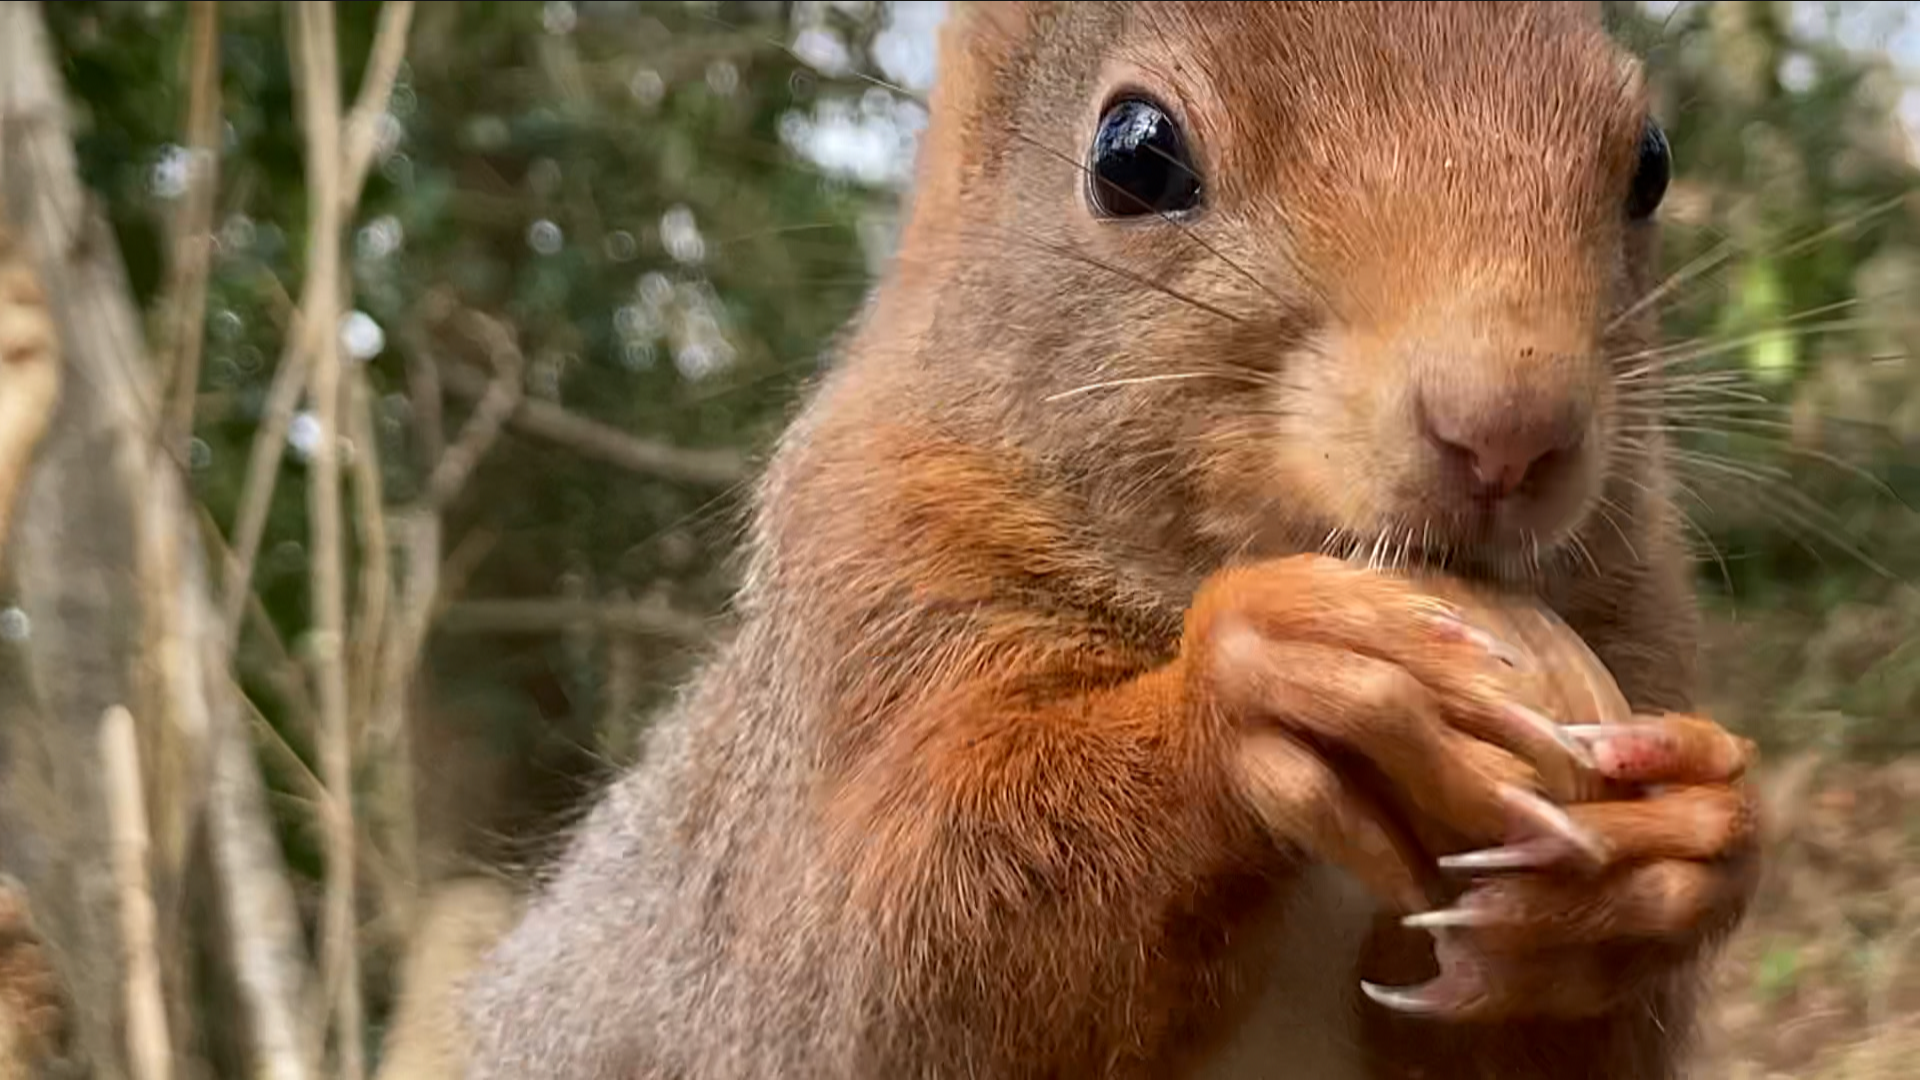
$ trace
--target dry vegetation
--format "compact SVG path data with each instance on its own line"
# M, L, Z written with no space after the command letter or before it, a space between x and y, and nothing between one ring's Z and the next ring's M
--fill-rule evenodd
M1750 923L1733 943L1718 979L1711 1031L1713 1053L1698 1075L1743 1080L1887 1080L1914 1075L1920 1046L1920 761L1885 765L1827 764L1808 759L1774 766L1768 775L1774 830L1767 881Z

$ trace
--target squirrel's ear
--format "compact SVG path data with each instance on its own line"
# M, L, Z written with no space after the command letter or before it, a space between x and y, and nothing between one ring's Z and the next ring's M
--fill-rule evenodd
M1045 5L1033 0L1013 0L1013 2L993 2L993 0L957 0L949 5L949 17L963 17L979 13L993 13L999 15L1021 16Z
M992 38L1017 38L1033 20L1038 11L1048 5L1032 0L1018 0L1014 2L992 2L988 0L962 0L950 4L947 19L952 38L973 39L982 35Z
M1049 5L1038 2L989 2L985 0L951 3L940 32L939 45L941 56L939 65L943 80L951 73L967 72L966 81L989 81L994 73L1001 72L1018 52L1032 30L1039 12Z
M1055 5L1043 2L986 2L951 2L940 30L937 74L930 95L930 119L919 145L919 160L909 232L951 233L950 221L942 220L961 204L964 187L975 181L983 166L981 155L998 149L1005 111L1018 92L1016 71L1024 54L1030 51L1044 11ZM941 241L923 237L918 244L904 243L919 250L933 250Z

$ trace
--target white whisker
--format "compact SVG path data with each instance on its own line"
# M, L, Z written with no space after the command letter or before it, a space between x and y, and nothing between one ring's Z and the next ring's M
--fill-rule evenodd
M1159 383L1214 378L1240 381L1254 385L1266 386L1267 382L1247 373L1227 372L1184 372L1119 379L1085 385L1051 395L1043 399L1046 403L1053 403L1080 395L1106 390Z

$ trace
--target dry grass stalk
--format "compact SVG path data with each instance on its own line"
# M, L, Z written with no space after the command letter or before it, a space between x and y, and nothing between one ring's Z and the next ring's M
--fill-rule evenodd
M383 642L388 632L393 589L391 558L391 528L386 514L384 485L372 408L372 391L363 368L356 364L347 374L349 437L353 446L352 467L355 521L359 542L359 608L353 623L354 660L350 678L356 745L375 710L379 684L378 671Z
M251 447L224 576L223 613L231 651L236 641L252 590L252 579L293 420L306 387L309 361L314 345L311 319L298 319L283 348Z
M354 668L364 674L354 689L355 715L363 722L374 713L382 643L387 633L393 589L390 550L391 543L369 388L363 371L357 368L350 374L350 421L353 426L356 519L361 539L361 599L356 638L360 644ZM365 76L345 124L342 186L343 214L351 218L379 147L390 100L406 54L414 12L414 0L392 0L382 5Z
M344 382L339 337L331 332L316 334L308 387L317 430L309 467L309 506L311 541L312 638L319 706L322 778L328 788L326 885L319 953L333 1015L336 1073L344 1080L362 1080L364 1023L359 970L352 742L345 656L346 608L340 452ZM339 322L343 218L342 126L334 14L330 0L302 0L295 9L295 66L306 149L310 250L307 268L306 325L331 328Z
M189 161L188 184L174 225L169 275L160 310L169 325L169 339L163 365L162 386L171 388L159 436L167 450L183 455L192 433L204 345L205 312L212 251L212 234L218 183L222 104L218 6L215 0L193 0L190 7L188 103L185 127Z
M308 384L311 359L322 335L332 335L338 321L316 322L311 306L313 282L309 278L271 383L260 426L253 441L233 532L232 555L226 564L224 606L230 635L237 632L244 611L293 419ZM391 0L382 6L368 67L344 132L338 196L342 221L351 220L378 147L381 128L406 51L414 7L412 0Z
M310 991L299 918L283 859L268 821L266 792L246 729L230 719L217 732L208 826L215 871L221 882L225 920L232 938L236 980L249 1013L249 1031L256 1075L271 1080L312 1080L318 1075L309 1046L310 1039L300 1019ZM241 701L236 687L228 700Z
M113 839L115 888L118 900L125 965L126 1040L132 1080L170 1080L172 1072L172 1041L167 1019L156 930L156 912L148 871L151 843L145 808L145 791L134 719L126 709L116 707L104 718L101 731L101 759Z
M377 152L389 102L405 58L415 6L414 0L390 0L382 5L366 71L353 107L346 121L341 195L344 211L350 215L362 192L367 175Z
M446 590L442 555L443 509L463 491L474 471L495 445L508 419L523 398L525 358L508 327L479 313L462 310L454 318L486 347L496 369L491 384L451 447L445 447L437 380L418 380L420 370L432 366L415 359L416 391L430 396L416 411L416 437L427 478L423 494L398 522L398 534L405 553L405 575L392 622L382 640L365 754L380 763L371 813L379 821L388 859L406 882L417 881L418 865L410 723L410 694L430 631L443 608ZM383 898L399 926L410 926L415 894L409 889Z

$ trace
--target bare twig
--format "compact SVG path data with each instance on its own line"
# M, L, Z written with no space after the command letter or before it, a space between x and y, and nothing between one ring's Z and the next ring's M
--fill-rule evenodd
M354 518L359 535L359 608L354 624L355 652L350 686L357 745L360 732L373 714L379 686L379 659L388 626L393 586L390 531L385 506L385 494L371 399L372 391L364 369L356 364L348 374L348 420L353 448L352 469L355 510Z
M444 409L443 390L438 365L423 349L415 347L406 350L409 395L413 421L413 439L416 464L422 476L431 476L444 452Z
M146 818L144 785L134 718L125 708L114 707L102 722L101 739L104 791L109 803L109 820L113 833L114 871L125 963L126 1042L134 1080L169 1080L172 1069L172 1040L168 1027L155 927L156 913L149 877L150 834Z
M309 471L312 565L313 638L321 719L322 777L329 791L327 879L320 952L334 1015L336 1070L343 1080L362 1080L364 1025L359 977L352 749L345 655L346 621L340 463L341 408L344 389L339 337L332 332L317 335L309 383L317 430ZM296 70L305 138L310 211L307 311L311 325L333 328L339 321L343 218L340 92L332 0L301 0L296 9Z
M192 0L188 99L185 127L188 156L188 184L174 224L169 277L160 309L170 325L161 386L172 388L159 435L162 446L182 455L191 436L203 354L206 299L211 259L213 221L218 183L222 106L218 7L215 0Z
M261 422L253 440L226 567L223 608L231 652L251 589L252 581L292 423L306 385L313 340L311 320L299 319L289 334L268 393Z
M285 696L290 706L305 722L310 733L317 710L306 681L306 670L294 658L256 591L249 590L245 597L244 617L255 629L260 639L271 652L271 683ZM202 538L211 553L225 565L235 561L210 510L203 503L199 508Z
M402 543L404 572L392 628L383 643L367 756L382 763L375 780L374 812L378 817L387 860L394 866L401 890L387 894L385 907L396 914L398 926L411 926L418 865L410 694L435 612L435 600L441 585L441 516L429 510L412 510L398 519L397 530Z
M396 597L390 557L391 529L384 507L369 507L364 497L360 509L366 553L371 561L376 541L380 545L377 565L363 566L363 607L356 663L361 674L356 691L356 745L363 759L378 764L371 774L366 813L371 861L379 862L381 873L375 881L387 926L410 927L418 880L410 742L404 736L406 683L396 687L387 665L395 643L411 634L411 581L419 559L412 520L402 517L396 524L399 536L407 544L408 591ZM426 556L438 562L436 549ZM355 460L369 465L368 455Z
M494 368L494 377L455 442L435 464L421 501L423 508L437 512L445 509L464 487L472 473L497 440L500 430L523 402L525 358L509 330L501 324L477 312L468 312L463 320L485 344Z
M432 367L416 358L414 384L424 395L419 403L417 440L429 475L419 502L398 523L404 546L406 573L393 625L383 639L377 667L377 685L370 702L373 719L366 756L380 763L371 813L379 821L388 859L398 868L401 891L385 896L385 909L402 914L395 921L400 926L410 926L418 859L409 696L433 622L442 605L442 509L457 497L492 446L523 394L524 356L507 327L479 313L459 312L458 319L485 345L496 369L492 383L451 448L445 450L437 380L420 378L420 371Z
M642 475L724 487L738 483L748 476L748 464L739 454L727 451L686 449L655 441L639 439L616 428L577 415L553 403L532 398L523 399L510 418L511 427L525 434L557 444L583 455ZM492 384L488 377L461 363L449 360L439 363L441 381L449 392L471 400L483 398Z
M382 5L366 71L345 128L341 196L348 211L358 203L367 175L379 146L381 128L406 52L415 4L412 0L390 0Z
M583 628L625 635L644 636L698 643L708 638L714 630L707 620L674 609L659 599L616 603L543 600L476 600L450 605L442 616L441 627L447 632L473 635L490 634L553 634Z
M265 787L260 778L254 748L235 714L216 731L213 782L208 828L215 872L221 881L225 920L232 935L236 978L251 1015L251 1033L257 1075L275 1080L310 1080L317 1075L311 1064L310 1038L298 1019L309 994L305 957L298 951L301 929L294 897L285 876L285 864L270 827ZM211 663L225 662L224 650L209 649ZM242 700L236 687L227 695L230 703Z
M251 452L232 538L233 557L226 567L224 608L230 633L239 625L251 584L292 422L308 382L312 352L324 338L337 333L337 320L316 322L311 306L313 282L309 280L288 334ZM368 66L343 139L339 201L342 222L351 218L378 146L380 130L405 53L414 7L412 0L391 0L383 5Z
M396 914L399 925L411 927L412 886L417 880L417 823L414 811L413 763L408 694L433 614L433 599L439 588L441 532L439 515L429 511L410 511L392 523L403 548L403 574L390 623L382 639L364 757L381 762L370 807L377 820L374 834L396 869L395 879L404 884L401 893L384 896L383 908ZM421 475L433 475L444 450L443 403L435 365L423 359L420 349L408 349L409 377L414 419L414 441Z
M481 527L469 531L453 547L443 561L438 599L441 610L454 599L463 595L473 575L497 546L500 537L497 531Z

